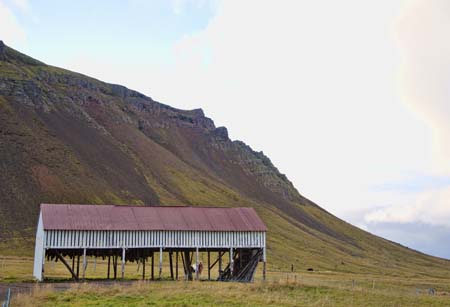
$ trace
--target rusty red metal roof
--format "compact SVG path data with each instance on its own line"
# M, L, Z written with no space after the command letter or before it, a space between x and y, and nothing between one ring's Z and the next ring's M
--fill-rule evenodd
M196 231L267 231L266 226L253 208L239 208L164 206L89 205L67 204L41 204L43 224L45 230L173 230Z

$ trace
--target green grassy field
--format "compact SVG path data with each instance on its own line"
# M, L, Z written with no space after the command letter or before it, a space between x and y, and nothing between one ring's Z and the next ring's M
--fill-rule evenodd
M341 276L334 276L333 280L325 276L298 276L298 281L281 279L277 281L272 280L265 282L259 281L249 284L209 282L160 281L150 282L139 281L125 285L118 284L110 285L101 285L89 283L74 284L66 291L55 291L51 284L33 290L31 294L19 294L13 298L13 305L20 306L450 306L450 299L446 296L448 292L438 292L433 296L423 293L416 293L414 288L409 286L407 281L396 281L395 286L380 280L373 289L371 283L363 282L357 282L354 286Z
M21 282L27 285L30 290L19 294L13 292L12 306L450 306L450 279L434 277L415 277L361 274L326 271L288 273L280 271L269 270L267 281L262 281L261 271L257 271L256 282L248 284L199 281L190 282L180 281L169 281L169 267L163 267L163 279L159 281L141 281L142 267L138 268L136 264L126 264L126 282L106 283L97 280L106 276L106 264L102 261L97 261L95 269L91 258L86 272L87 282L74 283L68 282L69 275L61 263L46 262L46 274L52 278L48 283L34 284L31 280L32 258L8 257L0 257L0 283L5 287ZM436 289L434 296L427 293L430 288ZM151 268L147 268L147 278ZM180 269L180 280L183 274ZM202 278L207 278L204 272ZM214 270L213 277L217 276Z

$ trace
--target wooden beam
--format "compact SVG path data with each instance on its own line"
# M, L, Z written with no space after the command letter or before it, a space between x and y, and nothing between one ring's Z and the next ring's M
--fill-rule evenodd
M265 282L266 278L266 249L264 246L263 251L263 279Z
M190 252L188 251L184 251L184 261L185 273L188 281L189 279L189 281L193 280L192 271L192 266L191 268L192 261L192 257L191 259ZM183 258L183 253L182 256Z
M188 272L188 280L192 281L193 280L192 271L192 264L193 256L193 252L191 253L192 252L187 252L187 256L188 260L187 264Z
M162 269L163 253L162 255L163 251L161 246L160 248L159 253L159 279L163 278L162 277Z
M76 272L77 280L79 280L79 276L80 260L80 255L77 255L77 270Z
M187 280L187 274L185 260L182 252L181 254L181 258L183 266L184 274L185 278L183 279Z
M208 249L207 253L208 261L208 265L207 263L208 267L208 282L211 278L210 265L210 252Z
M224 252L219 251L218 253L218 257L210 267L211 270L214 266L215 266L218 261L219 263L219 270L221 270L221 257L226 253Z
M56 252L56 258L60 260L66 267L69 271L74 279L77 281L78 281L78 278L73 270L66 261L61 255L59 252Z
M178 255L179 257L178 251L176 251L176 271L175 275L176 273L176 278L174 279L178 280L178 257L179 259Z
M196 251L196 279L198 282L199 278L199 249L197 246Z
M233 250L233 248L230 248L230 252L229 256L230 262L230 270L231 276L233 276L234 266Z
M219 254L218 260L219 264L218 268L219 272L219 277L222 271L222 257L225 253L226 252L221 253L220 251Z
M173 252L171 252L173 251L169 252L169 259L170 271L171 279L174 280L173 264L172 257Z
M143 274L142 279L145 280L145 259L146 261L145 257L142 258L143 266Z
M263 279L265 282L266 278L266 263L264 260L263 265Z
M107 275L107 279L110 279L110 263L111 257L109 254L108 258L108 262Z
M114 275L114 279L117 279L117 271L118 259L118 255L114 255L113 258L113 265Z
M121 278L124 279L125 267L125 248L122 248L122 257L121 261L122 259L121 268Z
M151 261L151 280L154 280L154 252L152 252Z
M83 253L83 268L82 277L84 281L85 278L86 269L87 265L86 252L86 248L84 248Z

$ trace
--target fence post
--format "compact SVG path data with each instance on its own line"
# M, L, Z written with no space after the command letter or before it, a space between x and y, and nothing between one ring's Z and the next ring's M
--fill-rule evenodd
M6 297L6 301L2 303L2 307L9 307L10 302L11 290L12 289L8 288Z

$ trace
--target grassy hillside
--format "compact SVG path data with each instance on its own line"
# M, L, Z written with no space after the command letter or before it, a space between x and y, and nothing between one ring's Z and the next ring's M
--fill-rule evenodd
M206 117L200 109L188 111L175 109L122 86L109 84L72 72L50 66L30 58L0 43L0 220L0 254L32 255L33 238L40 203L84 203L103 204L248 206L255 207L268 226L268 263L272 269L286 269L293 263L300 271L309 268L342 272L362 272L387 275L450 277L449 261L421 254L363 231L336 218L300 195L294 186L270 161L262 152L256 152L242 142L230 140L224 127L216 128L212 120Z

